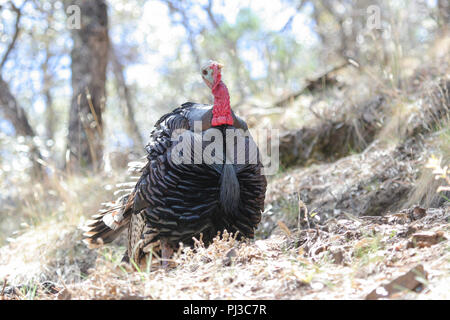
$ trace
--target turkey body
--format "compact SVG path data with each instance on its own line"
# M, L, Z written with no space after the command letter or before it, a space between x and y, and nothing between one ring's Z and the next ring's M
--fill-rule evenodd
M211 126L212 106L192 103L185 103L180 107L165 115L157 122L146 147L147 160L140 177L132 193L123 200L124 206L119 212L100 214L90 226L87 242L93 244L97 238L102 238L103 243L112 241L121 230L128 226L128 246L124 260L132 259L140 264L149 252L159 252L163 249L176 250L181 242L189 246L193 244L193 238L200 239L208 245L218 233L225 230L247 238L253 238L255 229L260 221L264 206L266 187L266 179L262 172L263 167L259 158L257 147L254 154L249 146L255 143L248 133L247 124L233 113L233 125ZM211 154L217 156L214 163L198 159L198 153L192 149L179 153L181 141L200 141L201 154L212 140L217 143L216 139L222 139L221 143ZM239 133L231 140L225 138L225 133L230 131ZM174 139L174 132L183 132L183 139ZM184 155L185 162L180 162L173 154ZM214 139L201 139L211 135L212 129L216 135ZM239 155L244 152L240 159L245 161L238 161ZM239 148L237 140L243 142ZM220 138L216 132L221 132Z

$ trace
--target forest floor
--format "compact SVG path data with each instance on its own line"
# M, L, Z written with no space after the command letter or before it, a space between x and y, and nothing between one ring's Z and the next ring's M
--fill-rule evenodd
M5 280L0 296L5 299L368 299L381 298L404 299L449 299L450 275L450 206L444 204L438 208L422 208L417 206L376 215L355 216L351 210L360 210L367 205L380 206L373 199L384 201L385 193L400 196L389 187L395 181L397 187L407 185L415 171L396 170L419 160L415 157L399 160L392 162L397 148L377 147L377 143L364 154L351 155L333 163L291 170L270 180L267 196L267 207L257 240L240 242L226 233L207 248L200 245L193 249L185 248L174 257L172 269L153 268L136 272L119 263L124 250L124 237L103 248L89 251L81 240L83 219L71 224L66 221L52 221L29 229L0 249L0 277ZM301 201L288 198L299 188L303 190L300 180L309 185L309 204L319 200L321 207L306 214ZM373 185L372 175L385 174L384 179L378 176L378 188L364 187L368 180ZM351 192L345 188L354 190L351 206L346 196ZM327 200L334 203L332 213L327 212ZM337 199L331 200L324 196L325 190ZM322 177L328 177L326 184L319 183Z
M118 264L124 247L111 246L100 251L98 256L87 254L76 261L66 261L66 265L43 265L38 261L32 262L17 258L18 250L22 250L27 240L36 242L36 235L28 233L18 240L16 246L2 249L2 264L5 257L5 249L11 260L6 266L10 270L21 270L23 276L39 272L54 272L52 280L23 282L15 286L6 285L1 292L2 298L11 299L367 299L382 298L405 299L449 299L450 273L450 260L449 229L450 207L426 210L418 207L380 217L369 216L360 218L351 217L331 220L322 226L294 232L281 225L283 232L264 239L248 242L238 242L226 234L207 248L186 249L173 259L177 266L167 271L163 269L132 271ZM77 281L69 276L79 273L82 263L91 265L84 276ZM70 236L77 244L80 233L73 229ZM57 237L67 237L70 232L66 230ZM78 254L85 254L87 249L78 248ZM65 268L62 275L57 268ZM19 263L29 265L24 269ZM88 263L81 259L92 259Z

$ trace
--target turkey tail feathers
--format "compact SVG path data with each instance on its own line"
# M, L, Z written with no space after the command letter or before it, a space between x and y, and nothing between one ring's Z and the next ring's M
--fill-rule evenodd
M92 216L92 220L89 220L83 229L85 232L83 242L88 245L89 248L97 248L104 244L112 242L128 225L131 219L133 198L134 194L123 197L120 201L121 205L112 209L103 211L96 215Z
M234 215L238 207L240 198L240 187L235 168L233 164L224 164L224 165L220 179L220 194L219 196L220 200L220 204L225 213L230 217Z

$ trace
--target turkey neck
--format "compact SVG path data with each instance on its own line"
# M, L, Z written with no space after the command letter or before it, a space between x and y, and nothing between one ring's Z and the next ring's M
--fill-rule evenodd
M233 125L233 118L231 112L230 102L230 98L228 90L225 84L220 80L212 89L212 93L214 97L214 103L212 113L213 113L212 122L211 121L212 126L229 125Z

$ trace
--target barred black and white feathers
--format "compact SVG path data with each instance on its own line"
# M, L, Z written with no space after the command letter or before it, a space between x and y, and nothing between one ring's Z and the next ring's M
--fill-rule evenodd
M116 185L117 191L113 194L119 197L116 201L103 203L102 208L97 214L92 216L90 220L85 225L84 230L85 232L83 242L87 244L90 249L95 248L100 246L105 243L110 243L124 230L128 228L133 211L132 206L133 206L134 188L139 177L135 176L141 174L142 169L146 163L144 158L142 161L134 161L129 163L128 172L130 176L130 180L129 182Z

